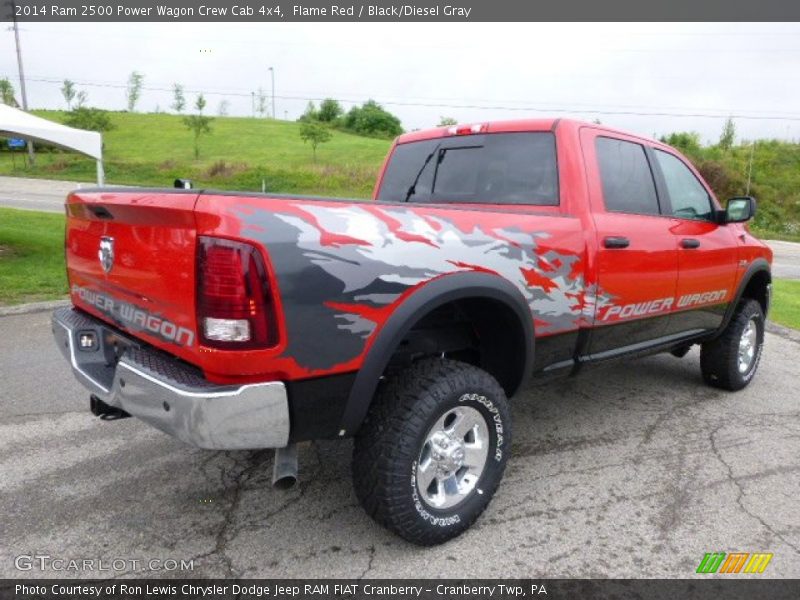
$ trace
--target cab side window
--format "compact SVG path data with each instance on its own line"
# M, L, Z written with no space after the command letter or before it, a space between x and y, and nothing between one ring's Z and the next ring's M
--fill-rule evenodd
M650 215L658 215L660 211L653 175L643 146L636 143L599 136L596 140L596 150L606 211Z
M713 215L712 202L709 194L690 169L680 159L669 153L656 149L654 153L664 178L672 209L672 215L679 218L701 220L711 220Z

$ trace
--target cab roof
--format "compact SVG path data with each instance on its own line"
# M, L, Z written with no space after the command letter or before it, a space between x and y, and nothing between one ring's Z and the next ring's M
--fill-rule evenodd
M587 122L574 119L550 118L542 119L526 119L467 123L450 126L446 126L410 132L400 135L395 142L401 144L456 135L464 135L484 133L517 132L555 131L556 127L568 127L576 130L584 126L591 127L612 133L634 137L658 143L654 140L629 132L612 128L601 124Z

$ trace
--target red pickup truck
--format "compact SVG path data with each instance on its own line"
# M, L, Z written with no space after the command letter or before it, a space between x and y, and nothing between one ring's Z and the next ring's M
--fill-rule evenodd
M74 191L67 199L66 254L72 306L55 312L53 333L78 378L91 392L91 410L106 419L133 416L198 447L217 449L276 448L274 479L284 483L296 477L296 444L310 439L354 437L353 478L358 499L375 520L417 544L435 544L461 533L477 519L497 489L509 454L512 424L507 400L529 379L575 374L588 365L660 352L683 356L693 344L701 344L701 373L710 385L734 391L750 383L759 363L770 296L770 250L743 225L756 211L752 197L733 198L724 210L690 162L665 144L596 125L559 119L511 121L433 129L400 136L392 146L374 190L374 201L190 190L96 189Z

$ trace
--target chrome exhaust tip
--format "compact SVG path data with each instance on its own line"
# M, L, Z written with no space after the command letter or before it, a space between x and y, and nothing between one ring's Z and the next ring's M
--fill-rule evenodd
M292 443L285 447L276 449L274 459L272 482L274 489L287 490L294 486L297 480L298 468L297 448L296 444Z

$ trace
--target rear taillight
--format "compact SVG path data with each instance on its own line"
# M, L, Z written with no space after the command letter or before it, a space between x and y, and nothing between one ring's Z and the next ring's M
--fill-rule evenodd
M197 312L200 337L205 345L220 348L242 349L271 347L277 343L277 332L274 307L267 274L262 258L257 249L249 244L201 235L198 239L197 270Z

